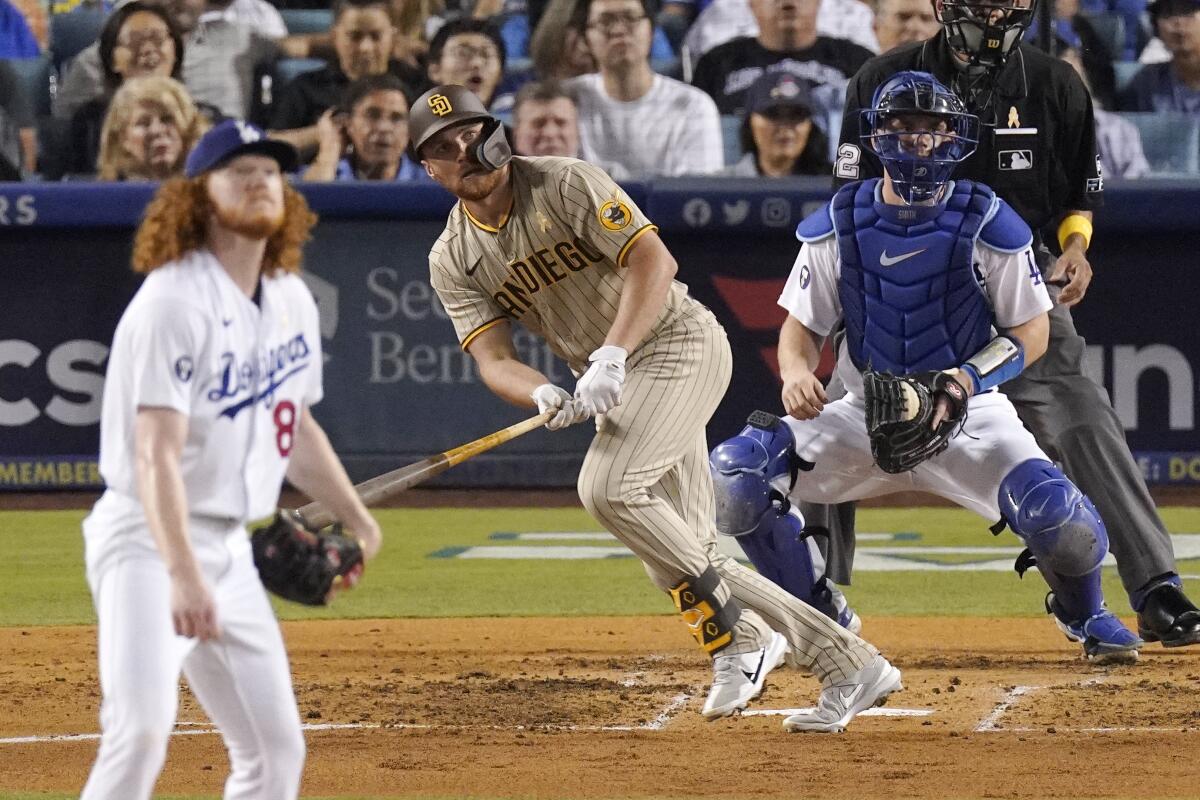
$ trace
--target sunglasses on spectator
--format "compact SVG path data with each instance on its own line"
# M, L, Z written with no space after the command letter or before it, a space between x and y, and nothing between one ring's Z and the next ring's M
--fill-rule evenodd
M643 14L601 14L595 19L589 22L587 27L595 29L606 35L611 34L619 27L630 30L643 20L649 19L647 15Z
M478 58L485 61L498 61L500 57L498 49L494 47L475 47L468 45L459 45L446 50L447 54L452 58L458 61L466 62Z
M779 105L781 106L771 106L758 113L765 117L773 122L786 123L799 123L807 120L811 118L811 114L808 110L801 107Z

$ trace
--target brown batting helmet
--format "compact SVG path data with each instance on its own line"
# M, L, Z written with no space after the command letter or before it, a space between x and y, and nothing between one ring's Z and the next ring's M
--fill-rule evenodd
M477 96L468 88L458 85L439 85L428 91L415 101L410 113L409 128L413 150L419 157L422 146L440 131L452 126L479 121L484 122L484 130L472 149L472 154L476 161L490 169L497 169L505 165L512 155L502 124L488 112Z

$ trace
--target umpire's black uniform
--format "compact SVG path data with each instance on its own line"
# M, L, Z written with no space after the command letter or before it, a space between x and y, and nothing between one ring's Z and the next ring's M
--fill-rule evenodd
M1101 205L1102 179L1096 148L1093 106L1088 92L1071 66L1023 42L992 75L987 89L965 95L970 111L981 116L980 141L975 154L957 168L955 175L988 184L1021 215L1035 232L1035 252L1042 271L1048 274L1054 260L1039 234L1054 242L1056 226L1067 210L1091 210ZM1096 504L1102 514L1124 586L1130 595L1176 570L1171 542L1125 441L1123 429L1104 391L1081 372L1085 343L1076 331L1068 308L1056 305L1050 314L1050 341L1047 354L1003 388L1040 445ZM871 107L875 88L900 70L928 71L962 96L970 77L954 60L943 31L926 42L905 46L870 60L849 83L835 174L837 183L883 175L881 163L860 142L860 110ZM853 525L853 508L839 507L836 521L828 518L826 508L804 505L803 510L811 524L833 528L828 561L830 578L845 583L853 557L854 535L837 529Z

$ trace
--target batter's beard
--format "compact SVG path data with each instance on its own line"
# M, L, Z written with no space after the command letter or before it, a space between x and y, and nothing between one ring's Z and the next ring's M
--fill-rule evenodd
M457 193L458 197L464 200L475 202L483 200L489 196L498 188L506 173L502 168L483 174L475 173L460 181Z
M246 213L238 209L229 209L214 204L213 211L218 223L233 232L252 239L267 239L283 227L284 215L282 209L275 217L266 213Z

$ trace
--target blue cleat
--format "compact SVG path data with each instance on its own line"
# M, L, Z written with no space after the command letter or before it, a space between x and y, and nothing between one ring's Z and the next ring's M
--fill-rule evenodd
M1144 645L1144 641L1126 627L1115 614L1105 609L1081 622L1064 620L1061 607L1057 604L1053 591L1046 596L1046 610L1053 618L1057 626L1069 640L1082 643L1085 655L1088 660L1099 665L1132 664L1138 660L1138 649Z

